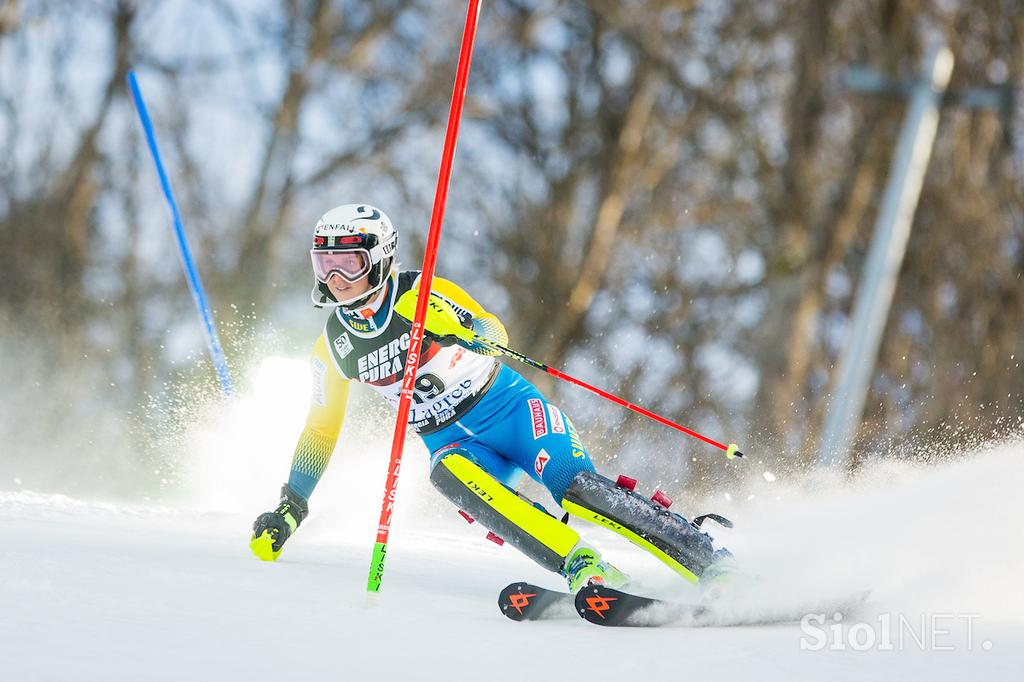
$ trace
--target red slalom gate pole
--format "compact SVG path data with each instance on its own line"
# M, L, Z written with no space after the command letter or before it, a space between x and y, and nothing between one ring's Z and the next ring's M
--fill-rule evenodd
M588 390L619 405L627 408L711 445L724 451L727 458L731 459L735 457L743 458L744 454L738 450L738 446L734 444L726 445L703 435L686 427L682 426L644 408L627 401L602 389L598 388L538 361L532 359L516 351L491 341L478 335L474 335L474 340L487 345L507 356L548 373L555 377L579 386Z
M438 180L418 292L418 301L411 330L388 472L367 584L367 592L376 594L380 590L387 552L387 546L407 425L424 332L424 323L437 256L447 195L451 177L453 160L468 80L479 12L479 0L470 0L467 13Z

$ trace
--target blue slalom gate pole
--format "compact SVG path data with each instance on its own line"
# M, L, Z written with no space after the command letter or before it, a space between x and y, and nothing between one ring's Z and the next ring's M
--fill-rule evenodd
M225 358L205 295L203 287L183 227L180 215L173 193L162 163L151 121L133 70L128 72L127 79L132 96L159 178L163 193L170 208L178 246L187 281L206 333L209 351L223 392L227 395L231 395L233 391Z

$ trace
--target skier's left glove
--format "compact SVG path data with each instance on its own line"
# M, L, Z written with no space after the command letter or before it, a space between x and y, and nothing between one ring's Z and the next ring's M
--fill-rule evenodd
M261 514L254 523L250 546L255 556L265 561L275 561L283 549L283 545L308 514L308 502L287 484L282 487L279 505L274 511Z
M471 316L460 317L450 303L438 294L431 292L424 325L426 332L443 345L451 345L461 342L472 343L474 339L473 321ZM408 291L399 298L395 305L395 312L409 321L413 320L418 299L418 291L414 289Z

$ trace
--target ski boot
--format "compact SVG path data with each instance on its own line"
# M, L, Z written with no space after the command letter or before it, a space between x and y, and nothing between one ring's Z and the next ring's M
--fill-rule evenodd
M629 576L601 558L600 553L595 549L581 544L566 559L562 574L567 579L569 591L574 594L583 588L590 585L599 584L616 589L626 586L630 580Z
M264 561L275 561L283 550L283 545L295 531L308 514L307 501L286 484L282 487L280 503L274 511L261 514L254 523L250 547L255 556Z

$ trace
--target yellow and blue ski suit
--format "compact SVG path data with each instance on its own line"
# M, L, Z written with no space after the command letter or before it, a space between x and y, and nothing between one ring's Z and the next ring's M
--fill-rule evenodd
M572 421L554 405L550 404L532 383L500 362L488 346L470 342L445 343L428 335L424 340L409 422L432 452L432 467L449 452L457 450L467 455L497 480L514 489L524 471L547 488L558 505L571 481L580 472L595 469ZM411 324L393 310L400 295L418 287L419 271L393 272L384 294L384 303L374 312L335 308L311 353L313 389L307 421L296 447L288 483L293 490L308 499L328 464L342 426L351 380L367 384L393 405L398 404ZM444 298L475 333L504 346L509 338L503 324L457 285L442 278L433 279L433 293Z

